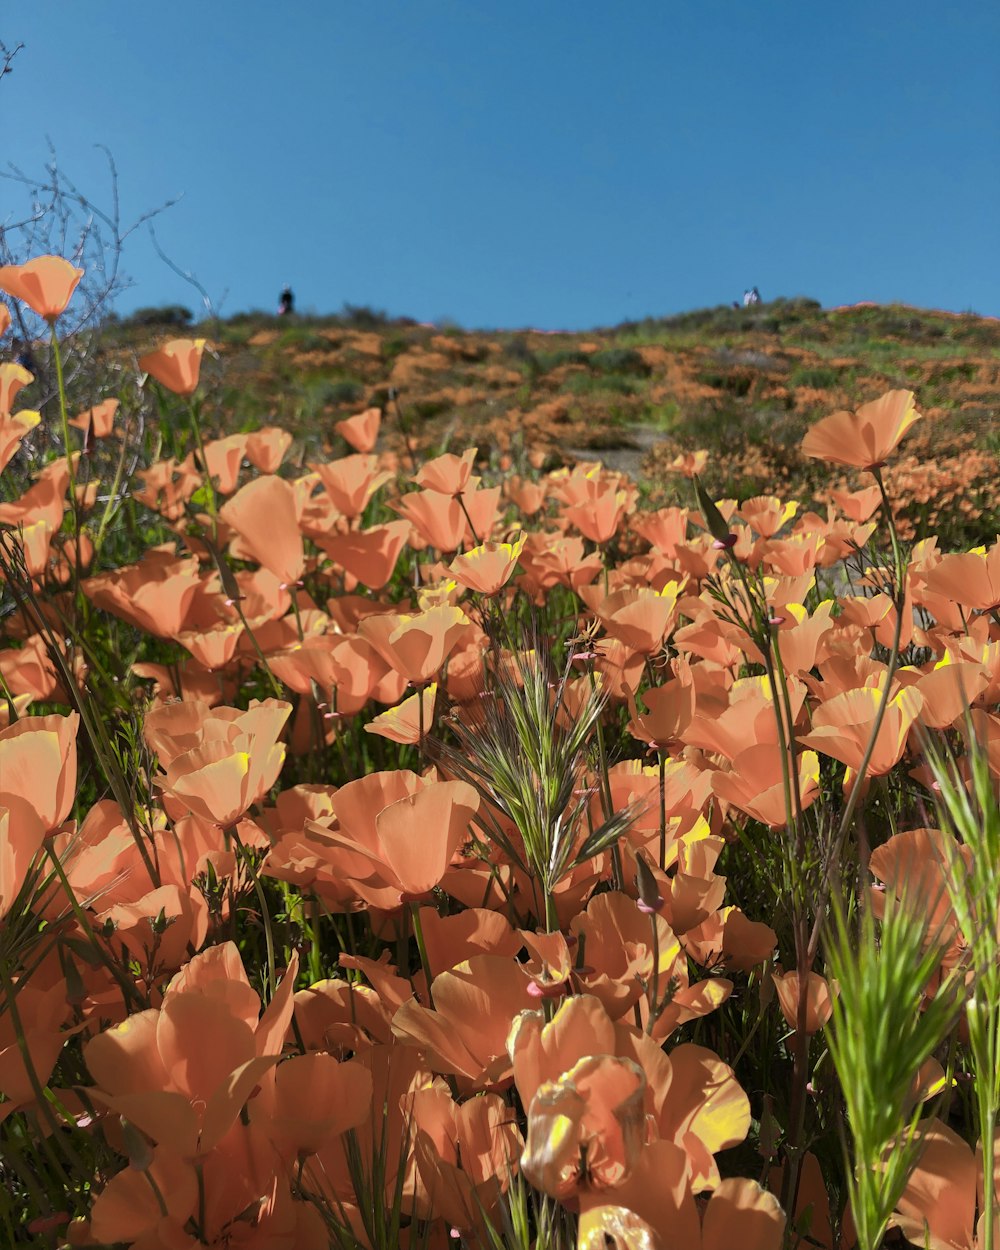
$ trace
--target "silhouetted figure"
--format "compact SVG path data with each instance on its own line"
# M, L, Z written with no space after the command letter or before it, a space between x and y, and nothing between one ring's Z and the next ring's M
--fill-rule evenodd
M286 286L282 291L279 298L279 316L292 315L294 312L294 296L290 286Z
M756 286L751 289L750 296L750 304L753 305L761 303L761 297L758 289Z

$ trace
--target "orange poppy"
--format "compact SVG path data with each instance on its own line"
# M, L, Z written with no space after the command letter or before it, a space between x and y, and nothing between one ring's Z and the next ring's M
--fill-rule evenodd
M596 614L609 635L643 656L651 655L660 648L674 621L678 598L686 583L682 580L667 582L661 592L647 587L628 587L610 594L596 609Z
M423 898L440 883L457 851L468 838L470 821L479 809L479 795L469 784L459 781L419 783L415 791L387 804L381 810L371 814L360 827L341 821L341 828L325 831L330 861L351 884L358 896L371 906L393 908L405 901ZM338 792L333 805L339 814L354 796L351 783Z
M200 744L171 758L159 782L165 793L174 797L189 811L226 828L232 825L274 785L284 761L285 747L277 739L291 710L290 704L271 699L262 703L252 702L250 709L228 723L226 737L205 737Z
M69 420L69 424L82 431L90 437L98 438L107 436L111 433L114 417L120 405L120 401L114 398L110 398L75 416Z
M9 836L16 855L30 859L39 847L44 836L57 828L68 817L75 796L77 769L76 737L79 726L79 716L75 712L68 715L27 716L0 731L0 805L10 811L12 824Z
M179 558L174 551L167 547L148 550L139 564L127 566L89 578L81 584L85 594L99 607L157 637L169 638L175 636L185 628L186 617L200 586L200 570L196 560Z
M881 466L915 422L923 415L916 411L914 394L907 390L891 390L877 400L861 406L855 413L840 411L819 421L806 435L801 445L802 454L810 457L861 469L873 469Z
M437 690L437 683L432 682L421 691L411 696L398 705L377 716L364 727L366 732L384 737L402 744L417 744L429 733L432 726Z
M283 585L293 585L301 577L305 567L303 540L299 524L300 514L300 500L293 486L284 479L271 474L248 481L220 510L219 516L238 533L241 554L256 561L276 576Z
M522 1143L519 1132L502 1097L488 1093L458 1106L446 1090L433 1088L418 1090L411 1101L415 1160L426 1197L418 1197L418 1209L424 1218L441 1217L454 1229L483 1230L485 1218L494 1211L514 1174Z
M312 465L313 470L318 474L324 489L338 512L349 519L353 519L361 514L376 491L393 477L391 472L379 469L377 457L370 455L356 454L323 464Z
M247 445L248 438L247 434L237 434L206 442L203 448L204 454L203 458L192 451L180 467L182 471L188 470L193 473L199 472L199 462L203 463L208 476L213 482L217 491L227 496L235 490Z
M507 1039L513 1020L523 1011L530 1010L534 1004L528 988L531 983L514 960L487 954L474 956L434 978L432 985L434 1010L424 1007L414 999L404 1002L393 1017L392 1033L403 1045L420 1047L432 1071L457 1075L461 1089L469 1091L500 1083L510 1075L511 1060L507 1052Z
M420 685L430 681L441 669L448 657L468 630L470 622L459 607L441 605L416 614L384 614L365 618L358 627L358 634L370 643L396 671L415 684Z
M980 547L966 553L944 555L937 564L924 575L924 584L931 593L946 596L962 606L987 612L1000 607L1000 538L990 548Z
M883 693L876 687L867 686L846 691L823 702L813 711L811 732L800 737L800 744L837 759L844 763L853 774L860 764L868 743L872 724ZM915 688L907 687L897 691L889 701L867 769L868 776L880 776L889 772L902 757L910 727L921 711L924 701Z
M836 984L828 982L826 978L816 972L808 972L805 1011L805 1032L810 1035L817 1032L826 1025L832 1014L831 996L836 993ZM798 1015L800 987L799 974L795 971L771 974L776 989L779 1005L788 1026L794 1030L798 1029Z
M359 414L335 423L334 428L358 453L370 453L376 444L381 421L381 412L379 408L372 407Z
M445 454L425 463L415 475L413 481L421 487L454 497L464 493L469 483L473 466L478 449L473 447L465 450L461 456Z
M12 362L2 362L0 366L0 416L8 416L11 412L14 401L20 390L31 383L35 376L22 366Z
M783 526L788 521L795 517L799 505L795 502L784 503L776 496L754 496L742 504L737 513L751 526L756 533L765 538L772 538Z
M290 1163L318 1152L347 1130L358 1127L372 1115L372 1072L356 1061L339 1062L332 1054L308 1053L288 1059L276 1069L274 1083L266 1083L250 1104L250 1121L260 1127L285 1161Z
M0 303L0 339L6 334L11 324L11 318L10 313L5 304Z
M268 474L276 473L292 441L292 435L281 427L268 426L250 433L246 440L246 457L261 473Z
M342 534L310 535L318 546L360 584L371 589L382 589L391 579L410 530L409 523L402 520Z
M929 1247L933 1250L971 1250L985 1244L985 1231L981 1209L983 1186L982 1147L976 1152L950 1127L939 1119L933 1118L920 1121L921 1152L891 1221L911 1244ZM1000 1234L1000 1212L993 1233L994 1245ZM981 1205L977 1221L977 1196Z
M631 1250L654 1245L666 1250L730 1250L737 1245L749 1250L782 1250L786 1218L775 1195L750 1178L730 1177L717 1183L705 1207L701 1227L683 1152L671 1142L655 1141L644 1149L633 1172L621 1186L610 1191L582 1195L578 1250L600 1250L611 1243Z
M462 555L456 556L448 569L457 581L471 590L487 595L494 595L508 582L516 567L525 543L525 535L521 534L515 541L501 543L487 542Z
M746 748L734 757L729 771L718 770L712 775L713 789L718 796L754 818L776 829L787 824L781 754L772 744L757 744ZM797 759L801 803L803 810L811 805L819 795L819 761L815 752L806 750Z
M517 477L509 477L504 484L504 491L507 496L525 518L533 516L544 507L547 496L547 491L544 483L527 481Z
M15 414L0 414L0 472L4 469L16 452L22 438L38 425L41 419L39 411L22 410Z
M854 492L831 490L830 496L834 503L849 520L859 523L867 522L881 504L881 493L876 484Z
M26 304L38 315L52 323L65 309L85 272L63 258L52 255L43 255L24 264L0 267L0 290L19 299Z
M527 1142L520 1162L523 1173L536 1188L563 1201L586 1189L604 1189L621 1185L635 1166L642 1148L645 1129L644 1115L645 1075L641 1067L631 1059L606 1054L585 1057L554 1081L541 1083L529 1106Z
M140 368L171 392L185 396L193 394L198 385L202 355L207 339L175 339L167 342L159 349L140 357L138 361Z

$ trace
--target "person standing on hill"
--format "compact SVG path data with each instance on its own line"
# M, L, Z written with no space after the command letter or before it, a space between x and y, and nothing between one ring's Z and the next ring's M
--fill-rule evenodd
M291 288L287 285L282 291L279 298L279 308L278 313L282 316L292 315L294 312L294 296Z

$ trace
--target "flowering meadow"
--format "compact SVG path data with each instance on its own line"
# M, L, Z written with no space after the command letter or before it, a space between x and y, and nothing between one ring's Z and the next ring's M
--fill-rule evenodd
M0 363L0 1241L3 1245L340 1250L465 1246L479 1250L711 1250L900 1245L1000 1249L1000 535L984 532L962 551L901 524L892 468L921 429L920 395L899 387L815 421L798 451L833 483L825 508L775 494L717 498L707 451L680 451L668 461L683 502L643 509L636 484L599 463L502 465L472 448L432 456L404 437L388 447L386 412L373 406L330 424L326 453L295 462L294 436L278 424L217 436L200 385L205 339L172 339L138 356L139 385L157 420L141 424L134 395L106 394L80 412L69 401L58 329L82 271L54 256L0 269L0 292L44 322L56 389L41 413L20 402L35 379L23 364ZM48 455L25 458L43 432Z

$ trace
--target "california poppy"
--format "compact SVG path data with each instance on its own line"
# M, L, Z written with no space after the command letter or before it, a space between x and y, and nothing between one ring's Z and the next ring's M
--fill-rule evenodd
M99 438L108 436L111 431L115 414L120 405L120 401L115 398L109 398L71 418L69 424L81 430L90 437Z
M159 349L139 358L139 367L169 390L180 395L192 395L198 386L202 355L207 339L175 339L167 342Z
M411 696L398 705L377 716L364 727L366 732L384 737L399 743L417 744L430 731L433 721L437 684L432 682L421 691Z
M220 509L219 516L239 534L241 553L256 561L275 575L284 584L294 584L302 575L305 565L302 534L299 525L299 499L292 485L286 480L275 475L265 475L248 482Z
M465 450L461 456L447 453L425 463L412 479L421 487L454 497L463 493L468 486L477 450L473 447Z
M64 311L84 272L63 258L52 255L43 255L20 265L0 266L0 289L24 302L38 315L52 323Z
M292 441L292 435L286 430L273 426L268 426L252 432L246 438L246 458L262 473L269 474L276 473Z
M370 453L376 445L381 419L380 408L372 407L359 414L335 423L334 428L358 453Z
M389 471L379 469L377 458L372 455L357 454L329 462L312 466L338 513L351 520L360 515L375 492L393 477Z
M405 521L396 521L362 530L352 530L345 534L311 535L317 545L359 583L371 589L381 589L390 581L409 533L409 524Z
M469 627L470 622L460 608L442 605L420 613L370 616L360 623L358 631L385 659L391 666L413 683L421 685L429 681L436 675Z
M11 413L14 400L21 389L31 383L34 379L34 375L21 365L11 362L2 362L0 366L0 416L6 416Z
M507 582L515 569L525 542L525 537L522 533L515 541L502 543L485 543L462 555L457 556L450 565L450 571L457 581L470 589L486 595L496 594Z
M4 469L17 450L21 439L39 424L41 417L38 411L22 410L12 415L0 415L0 472Z
M915 408L915 395L909 390L891 390L877 400L861 406L855 413L839 411L821 420L806 434L801 446L804 455L814 458L861 469L873 469L881 466L915 422L922 418Z

